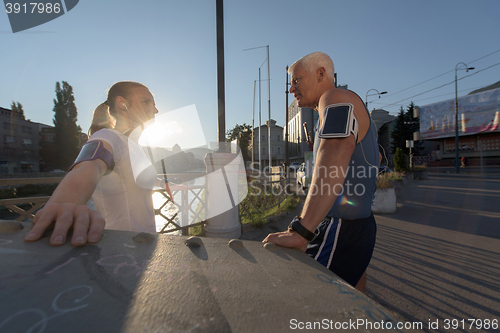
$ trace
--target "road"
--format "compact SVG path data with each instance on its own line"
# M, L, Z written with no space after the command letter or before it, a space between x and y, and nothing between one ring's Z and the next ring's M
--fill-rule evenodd
M428 180L411 181L402 188L398 201L398 208L395 214L375 216L378 227L377 242L373 258L368 269L367 294L378 302L402 316L409 322L422 322L425 332L500 332L500 178L497 174L484 176L431 174ZM430 329L429 322L438 324L438 330ZM481 326L476 319L482 319Z

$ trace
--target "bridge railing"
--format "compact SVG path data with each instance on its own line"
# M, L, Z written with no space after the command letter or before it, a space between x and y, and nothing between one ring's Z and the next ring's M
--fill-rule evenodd
M182 194L180 202L172 202L164 190L155 190L154 193L159 193L164 199L159 208L155 208L155 214L164 218L166 222L160 233L168 233L181 230L183 234L188 234L188 228L201 225L205 223L203 218L206 207L206 201L203 193L206 185L188 185L177 188L171 191L174 196L178 193ZM15 221L22 221L27 218L31 219L35 218L34 213L44 205L49 200L50 196L35 196L31 197L11 198L0 199L0 206L3 206L11 211L19 214ZM0 187L11 186L20 186L32 184L58 184L64 177L43 177L41 178L10 178L0 179ZM206 173L185 173L183 174L166 174L167 178L173 180L179 183L187 183L195 177L203 177ZM165 212L164 208L170 204L169 214ZM29 208L24 207L29 203ZM190 221L197 221L191 224Z

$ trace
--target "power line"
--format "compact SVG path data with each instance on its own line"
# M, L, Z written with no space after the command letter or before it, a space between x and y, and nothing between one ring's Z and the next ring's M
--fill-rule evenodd
M384 105L382 108L390 106L396 105L399 103L427 93L441 88L454 83L456 81L454 80L450 82L449 82L437 87L428 90L410 97L406 98L390 104ZM481 70L479 70L471 74L458 79L456 80L458 81L463 79L477 74L481 72L491 68L495 66L500 65L500 63L495 63L497 64L492 65Z
M450 73L454 71L454 69L451 70L446 72L432 78L419 83L394 93L389 94L385 96L381 97L382 99L387 98L391 96L395 95L399 93L410 89L432 80L440 77ZM500 52L500 49L474 60L469 62L469 64L471 64L482 59L494 54Z
M491 55L496 53L500 52L500 48L499 50L493 52L487 55L477 59L470 62L468 63L471 64L475 62Z
M454 95L454 92L450 92L450 93L443 94L419 99L412 101L415 102L425 100L432 99L444 96L453 95ZM483 86L478 86L476 87L459 90L458 93L462 93L462 92L474 90L479 89L485 87ZM385 104L383 103L377 102L377 100L372 100L374 101L369 101L370 104Z

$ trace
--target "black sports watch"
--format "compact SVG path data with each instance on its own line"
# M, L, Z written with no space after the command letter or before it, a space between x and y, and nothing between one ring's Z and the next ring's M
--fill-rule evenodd
M288 230L294 231L306 239L310 242L311 241L315 238L316 234L312 232L303 226L300 222L301 218L300 216L296 216L288 226Z

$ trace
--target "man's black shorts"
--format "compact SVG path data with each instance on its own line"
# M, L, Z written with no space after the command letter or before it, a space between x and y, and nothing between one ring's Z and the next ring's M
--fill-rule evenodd
M356 286L366 269L372 257L376 236L376 224L373 214L366 218L354 220L349 220L333 218L328 217L320 223L316 231L316 237L309 243L306 253L344 280L353 286Z

